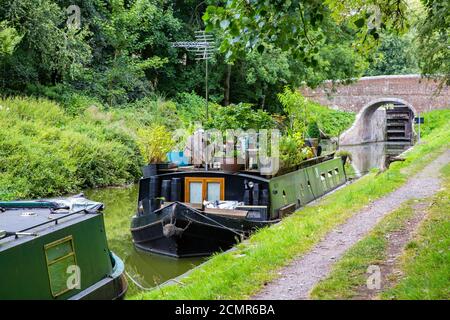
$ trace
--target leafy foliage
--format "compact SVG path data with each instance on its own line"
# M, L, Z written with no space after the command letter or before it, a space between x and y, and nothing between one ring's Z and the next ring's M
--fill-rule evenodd
M416 49L412 37L411 33L401 37L396 35L388 34L383 37L381 44L376 53L371 64L365 74L370 76L381 75L410 74L418 73L418 64L415 52Z
M138 141L137 139L138 145L148 164L149 163L161 163L166 162L166 154L170 151L174 144L174 142L170 134L168 134L166 126L160 125L154 125L147 128L142 128L138 129L137 133Z
M0 22L0 58L3 56L7 55L11 55L15 49L15 48L22 38L18 33L17 30L11 27L8 27L7 23L3 21L4 22Z
M295 91L285 88L284 92L279 94L278 96L286 114L288 120L287 127L287 132L291 134L299 132L305 137L320 138L320 132L326 135L331 136L338 136L354 122L355 114L353 113L334 110L311 101L301 95L300 91Z
M275 127L275 123L271 116L266 112L260 109L254 110L250 104L241 103L237 105L232 105L225 107L218 107L212 114L211 119L208 120L205 125L206 128L212 128L220 130L224 132L228 129L240 129L245 130L252 129L256 130L261 129L270 129Z
M432 0L422 0L425 10L424 18L417 21L418 35L418 40L419 64L422 71L425 75L432 76L436 76L442 79L441 84L450 85L450 52L449 48L450 44L450 5L448 1Z
M123 184L135 180L140 174L141 157L132 136L123 128L97 109L75 118L64 115L64 110L54 103L44 100L15 98L0 100L0 199L43 197L78 191L82 188Z

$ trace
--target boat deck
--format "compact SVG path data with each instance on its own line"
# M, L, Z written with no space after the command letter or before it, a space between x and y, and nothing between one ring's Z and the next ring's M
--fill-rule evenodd
M67 222L75 222L87 215L83 212L77 213L70 213L68 210L60 211L56 213L49 208L19 208L15 209L8 209L4 211L0 211L0 231L2 232L7 231L8 236L0 238L0 251L3 245L7 243L17 242L31 236L36 236L45 231L67 225ZM14 233L25 233L30 235L20 235L15 236Z
M247 216L248 212L247 210L233 210L229 209L209 208L205 208L205 210L201 211L201 206L200 204L196 204L188 203L183 202L182 204L187 206L198 210L206 214L218 215L223 216L235 218L244 218ZM162 206L162 208L169 206L174 203L172 202L165 202Z

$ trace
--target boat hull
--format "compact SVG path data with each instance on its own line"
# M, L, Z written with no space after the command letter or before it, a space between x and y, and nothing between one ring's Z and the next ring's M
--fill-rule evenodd
M227 219L223 217L213 217L180 203L175 203L154 213L142 216L135 216L132 221L131 231L134 243L138 249L146 251L178 258L183 257L206 256L218 251L225 251L243 239L246 234L246 229L250 230L251 227L260 227L267 224L259 222L253 223L236 219Z

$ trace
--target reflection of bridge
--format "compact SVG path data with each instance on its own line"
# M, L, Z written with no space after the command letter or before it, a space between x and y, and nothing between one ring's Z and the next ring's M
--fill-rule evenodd
M343 110L357 112L357 118L352 127L341 135L341 144L354 144L379 141L384 141L389 134L387 130L386 111L380 107L391 104L401 107L408 107L414 115L434 109L450 108L450 91L448 87L444 87L441 91L437 91L438 83L433 80L422 78L418 75L396 75L390 76L364 77L349 85L326 83L315 89L305 88L301 89L303 95L324 105ZM410 124L405 124L405 132Z

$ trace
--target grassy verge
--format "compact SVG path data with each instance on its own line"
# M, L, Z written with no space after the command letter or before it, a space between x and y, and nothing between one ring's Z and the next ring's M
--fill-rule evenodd
M355 297L358 288L366 283L367 277L366 270L371 265L378 265L386 259L388 244L388 240L386 236L394 232L402 229L407 221L413 214L412 200L395 211L383 218L370 234L353 246L334 266L332 271L328 277L317 285L310 294L311 299L349 299Z
M450 244L450 214L450 193L449 189L450 181L450 165L447 165L444 170L446 189L432 198L433 207L428 213L426 221L420 227L419 235L407 245L403 259L403 268L406 273L404 278L393 288L382 293L381 297L385 299L448 299L450 295L450 255L448 251ZM412 200L399 209L386 216L369 235L352 247L333 268L329 276L315 287L311 294L311 299L349 299L355 297L358 287L364 285L367 279L366 269L371 265L378 265L386 259L388 243L386 235L401 229L413 213Z
M140 165L142 160L131 131L120 121L111 119L111 115L93 106L88 108L78 116L69 115L57 104L48 100L29 98L0 99L0 199L34 198L58 195L71 192L78 192L81 188L114 185L119 185L133 181L140 176Z
M297 255L308 251L315 244L323 238L326 233L344 221L368 203L387 194L402 185L410 175L420 170L431 160L448 147L450 139L450 123L436 129L427 137L423 139L423 144L418 145L406 154L406 161L393 163L389 170L377 176L373 173L369 174L352 184L329 195L315 205L306 207L298 211L275 226L261 230L252 236L248 242L239 244L235 251L213 256L208 263L195 270L180 283L133 296L134 299L242 299L247 298L259 290L265 282L269 281L275 277L277 269L285 265Z
M445 178L445 189L434 197L432 206L426 219L419 229L418 235L408 244L402 259L401 265L404 275L397 285L381 294L381 299L450 299L450 199L450 165L447 165L443 171Z

